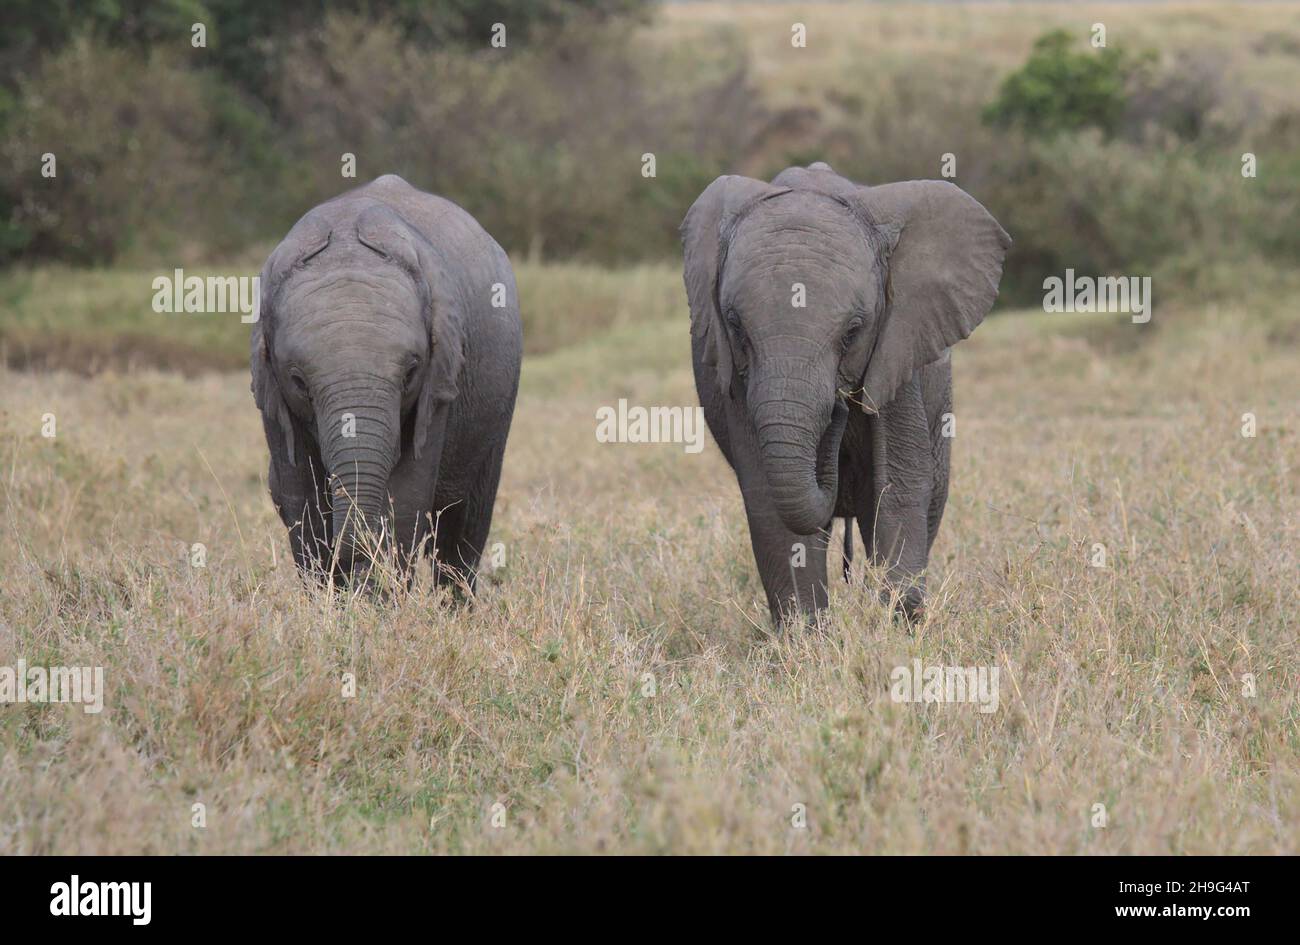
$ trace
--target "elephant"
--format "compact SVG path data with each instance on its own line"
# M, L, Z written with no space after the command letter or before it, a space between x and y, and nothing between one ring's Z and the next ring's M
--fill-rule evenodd
M288 532L295 562L305 578L374 587L378 553L392 556L409 580L419 554L434 554L438 581L462 597L473 593L480 558L488 535L517 392L522 352L522 325L512 268L505 252L468 212L446 199L420 191L396 175L385 175L319 205L302 216L271 254L260 274L259 306L251 337L251 387L270 451L269 491Z
M944 427L952 408L951 348L978 327L996 299L1010 237L982 205L950 181L918 180L861 187L821 162L786 169L769 182L736 175L717 177L691 206L681 226L695 384L708 427L735 474L741 491L754 555L773 620L813 622L828 604L827 553L833 517L845 518L844 575L849 580L854 518L872 562L886 569L881 601L897 600L899 616L910 622L924 616L924 575L948 495L951 439Z

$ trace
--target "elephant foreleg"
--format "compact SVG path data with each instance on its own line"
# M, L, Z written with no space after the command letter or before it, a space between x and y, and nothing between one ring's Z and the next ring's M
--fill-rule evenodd
M928 518L927 555L935 540L942 518L948 496L951 446L953 429L949 424L952 416L952 373L950 352L945 352L944 356L921 369L921 385L930 437L932 464L932 484Z
M868 508L859 507L858 515L864 543L870 551L872 562L885 569L889 587L883 598L898 594L900 611L911 620L920 617L924 598L924 573L929 560L931 502L934 484L934 463L929 424L922 393L921 377L918 371L869 424L871 447L872 489L861 498L872 505Z
M317 456L308 452L295 467L277 459L274 455L269 469L268 484L272 498L287 529L295 563L304 579L324 581L329 573L331 558L331 514L323 469Z
M436 541L438 583L450 585L458 596L474 592L482 556L489 535L504 453L504 442L487 456L472 482L465 498L443 510L439 518Z

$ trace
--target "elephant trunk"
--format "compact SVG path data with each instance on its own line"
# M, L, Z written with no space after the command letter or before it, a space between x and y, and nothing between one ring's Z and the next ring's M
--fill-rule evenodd
M363 383L342 384L326 394L316 421L321 427L322 458L326 467L331 498L334 545L340 571L347 575L368 570L374 553L391 543L393 528L389 509L388 480L397 458L400 433L400 411L398 391L384 389L369 378Z
M754 386L751 401L761 460L775 506L785 526L793 533L803 535L812 534L828 525L833 515L838 489L838 453L848 414L847 408L834 396L826 396L802 376L783 376L764 380Z

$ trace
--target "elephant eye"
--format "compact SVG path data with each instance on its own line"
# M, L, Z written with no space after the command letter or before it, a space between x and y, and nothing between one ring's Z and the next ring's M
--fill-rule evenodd
M843 349L846 350L854 343L859 335L863 326L863 320L861 316L857 316L851 321L844 334L842 342Z
M413 386L418 374L420 366L419 362L415 362L407 370L404 380L404 387L408 389Z
M747 340L745 331L738 314L734 309L729 309L726 314L725 318L727 325L733 336L743 348Z
M309 396L309 389L306 381L300 371L295 368L290 370L290 378L300 394L304 396Z

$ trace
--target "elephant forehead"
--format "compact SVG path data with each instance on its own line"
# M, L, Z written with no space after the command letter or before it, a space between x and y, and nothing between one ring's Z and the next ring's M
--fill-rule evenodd
M375 265L346 267L310 266L293 276L281 297L279 308L286 316L296 319L311 319L327 316L331 310L346 306L368 306L397 314L419 314L420 304L414 282L406 272L395 265L378 261Z
M723 304L752 318L764 315L775 317L785 314L796 316L810 312L844 313L865 307L864 269L832 253L803 252L775 254L767 253L751 258L743 265L728 264L720 294Z
M420 299L412 280L395 266L391 275L367 269L298 272L282 296L276 310L276 347L283 355L318 363L346 359L360 352L385 360L400 361L407 352L419 352L427 346L428 334Z
M721 291L736 305L768 305L783 299L796 305L850 307L860 304L872 269L867 246L859 224L843 209L823 199L809 205L772 199L754 210L737 228L730 243Z

